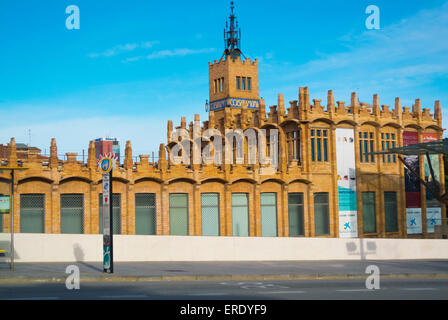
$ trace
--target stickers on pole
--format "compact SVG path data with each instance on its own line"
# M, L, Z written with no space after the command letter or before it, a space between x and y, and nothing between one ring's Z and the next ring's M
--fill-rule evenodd
M103 198L102 202L103 210L103 269L105 272L112 273L113 271L113 259L112 238L113 236L111 228L112 222L111 224L112 214L111 210L112 206L111 203L112 199L111 198L113 193L111 184L112 182L111 178L112 172L116 165L117 159L113 153L108 153L100 156L98 160L98 168L102 175L102 192Z
M102 192L103 194L103 204L102 202L103 208L103 233L104 235L108 235L110 236L110 187L110 175L108 174L103 174L103 184L102 182L103 188Z

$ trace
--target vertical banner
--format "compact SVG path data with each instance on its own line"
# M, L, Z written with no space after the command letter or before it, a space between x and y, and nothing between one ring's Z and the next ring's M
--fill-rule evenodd
M412 172L405 167L405 185L406 207L407 234L422 234L422 223L421 200L421 195L420 180L412 174ZM403 134L403 146L413 145L418 143L418 132L404 131ZM420 174L419 156L404 156L405 162L412 167L414 171Z
M102 184L103 204L102 202L103 210L103 271L107 273L113 273L113 230L112 199L113 192L112 187L112 171L115 166L116 159L113 153L109 153L107 154L101 155L98 161L98 166L99 170L102 174Z
M426 210L427 232L430 233L434 233L434 225L442 225L442 220L440 203L430 191L427 188L425 193L426 205ZM433 170L434 170L435 181L433 181L429 165L425 155L424 159L424 170L425 180L429 186L434 187L437 185L440 187L440 170L439 155L434 154L429 156ZM438 140L438 133L423 133L423 142L430 142Z
M339 238L354 238L358 237L357 214L356 189L355 151L354 138L354 129L338 128L335 130L336 136L337 172L338 178L338 190L339 212Z

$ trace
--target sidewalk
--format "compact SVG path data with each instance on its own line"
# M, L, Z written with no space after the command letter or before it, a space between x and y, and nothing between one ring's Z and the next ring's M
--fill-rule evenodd
M402 260L374 261L280 261L272 262L268 261L244 262L146 262L114 263L114 274L103 274L102 269L102 264L97 262L91 263L87 262L65 263L16 263L13 273L9 269L9 264L0 263L0 283L41 282L65 282L67 275L64 271L68 265L77 265L80 270L81 281L114 281L118 282L127 281L218 281L241 280L292 280L364 278L368 276L365 272L367 266L372 265L378 266L382 277L397 278L407 277L418 278L448 278L448 260Z

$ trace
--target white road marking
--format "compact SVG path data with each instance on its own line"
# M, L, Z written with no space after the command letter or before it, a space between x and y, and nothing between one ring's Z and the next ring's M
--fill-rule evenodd
M263 294L286 294L303 293L307 293L304 291L270 291L266 292L262 291L258 293Z
M99 296L99 298L114 299L132 298L147 298L147 296L145 295L118 295L114 296Z
M4 300L57 300L61 298L57 297L20 297L18 298L11 298L1 299Z
M225 293L191 293L186 295L193 296L219 296L228 295Z
M335 291L342 292L362 292L375 291L377 290L365 289L339 289L341 290L337 290Z
M401 288L398 290L413 291L429 291L438 290L440 289L432 288Z

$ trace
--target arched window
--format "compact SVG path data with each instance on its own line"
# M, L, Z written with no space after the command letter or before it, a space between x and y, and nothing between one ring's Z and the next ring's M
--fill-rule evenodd
M288 158L288 163L296 159L299 164L300 162L300 157L301 153L300 146L300 131L298 125L295 123L289 123L284 127L286 138L286 142Z

